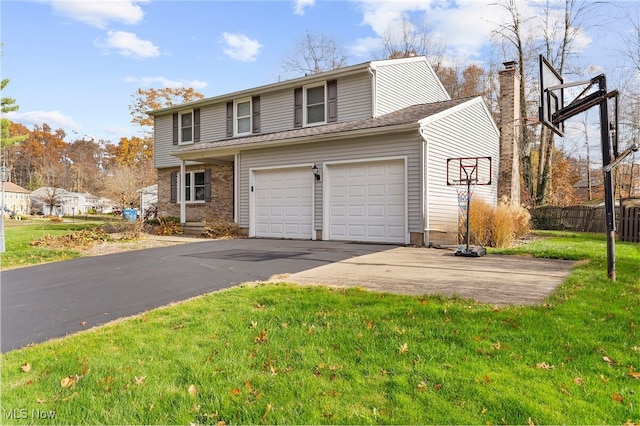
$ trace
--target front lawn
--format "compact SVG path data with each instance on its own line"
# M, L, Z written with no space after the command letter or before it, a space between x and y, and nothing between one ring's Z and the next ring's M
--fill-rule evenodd
M250 284L198 298L65 338L2 354L2 424L542 424L640 424L640 245L617 243L617 282L606 279L606 245L602 235L550 233L512 252L586 260L544 305L535 307L502 307L438 297L416 297L285 284Z

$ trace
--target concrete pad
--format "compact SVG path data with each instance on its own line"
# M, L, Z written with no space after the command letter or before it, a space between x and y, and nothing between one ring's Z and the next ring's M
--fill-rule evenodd
M541 303L570 274L571 270L578 262L562 260L538 259L530 257L497 255L488 255L481 257L456 257L454 251L429 248L401 247L352 258L307 270L284 277L280 276L280 280L309 285L326 285L340 287L362 287L370 290L403 294L456 296L485 303L505 305L532 305Z

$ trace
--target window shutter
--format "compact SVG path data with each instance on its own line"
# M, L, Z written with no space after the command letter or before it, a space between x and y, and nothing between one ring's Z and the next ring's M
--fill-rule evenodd
M170 200L173 204L177 202L177 178L178 172L172 172L170 175Z
M233 106L233 102L227 102L226 109L226 136L229 137L233 137L233 127L234 129L233 122L233 111L234 107Z
M260 96L253 96L252 99L252 133L260 133Z
M303 95L302 88L295 88L294 91L294 127L302 127L303 123Z
M327 91L328 95L327 104L328 105L327 122L337 122L337 80L327 81Z
M212 185L211 176L211 170L212 169L208 168L204 170L204 200L207 202L211 201L211 183Z
M173 145L178 145L178 128L179 124L178 115L179 114L175 113L173 115Z
M194 119L193 123L194 129L193 127L194 135L194 142L200 142L200 109L194 109L193 113L193 117Z

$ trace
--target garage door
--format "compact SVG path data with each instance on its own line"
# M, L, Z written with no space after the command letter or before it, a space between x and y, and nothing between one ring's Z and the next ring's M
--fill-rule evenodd
M255 237L312 239L312 206L313 176L309 167L301 168L263 170L254 172L254 188L255 194L254 209Z
M405 167L403 160L387 161L333 165L328 167L329 175L329 239L355 241L401 243L406 243L407 228L406 224Z

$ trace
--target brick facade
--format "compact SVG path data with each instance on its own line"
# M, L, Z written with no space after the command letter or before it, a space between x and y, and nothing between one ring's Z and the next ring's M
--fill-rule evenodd
M199 221L211 222L220 219L232 222L234 217L234 203L233 192L234 188L233 177L233 164L204 164L193 166L187 166L185 171L196 171L211 168L211 201L202 203L186 203L186 222ZM158 217L180 217L180 204L171 202L170 174L179 172L179 168L158 169Z

